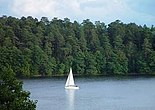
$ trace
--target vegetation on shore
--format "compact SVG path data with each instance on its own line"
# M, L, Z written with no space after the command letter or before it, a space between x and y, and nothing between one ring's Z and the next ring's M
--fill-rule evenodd
M0 19L0 72L8 65L18 77L22 76L26 77L39 76L59 76L63 75L68 74L69 68L72 67L75 74L80 75L130 75L135 72L138 75L151 75L155 74L155 27L140 26L133 23L126 24L118 20L107 25L103 22L97 21L93 24L89 19L83 20L82 24L77 22L78 21L71 22L68 18L64 18L64 20L56 18L49 20L45 17L42 17L40 21L37 19L30 16L26 17L19 18L3 16Z
M23 85L21 81L20 81L15 78L15 74L11 68L10 66L6 66L8 67L3 67L3 70L1 71L0 78L0 110L35 110L36 108L36 101L32 101L30 98L30 92L26 91L24 91L22 85Z

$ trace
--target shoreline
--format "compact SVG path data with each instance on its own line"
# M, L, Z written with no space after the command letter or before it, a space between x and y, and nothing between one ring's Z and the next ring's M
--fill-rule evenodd
M75 74L74 77L80 77L78 78L87 77L117 77L115 78L120 77L155 77L155 74L124 74L126 75L118 74L113 75L115 74L111 75L113 74L109 75L104 75L100 74L92 75L79 75ZM63 78L69 76L66 74L64 75L54 75L48 76L36 75L27 77L21 76L23 77L18 77L16 78L23 79L31 79L46 78Z

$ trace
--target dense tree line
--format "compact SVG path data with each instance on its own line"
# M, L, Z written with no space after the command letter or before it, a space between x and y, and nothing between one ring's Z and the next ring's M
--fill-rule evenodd
M47 17L43 17L39 20L30 16L26 17L19 18L3 16L0 19L0 70L1 70L8 65L15 72L17 76L34 76L39 75L43 76L64 75L68 73L70 67L72 67L75 74L84 75L119 75L130 75L134 73L139 74L155 74L155 27L140 26L133 23L125 24L118 20L107 25L103 22L97 21L93 24L89 19L83 20L82 24L76 21L72 22L67 18L62 19L54 18L50 21Z

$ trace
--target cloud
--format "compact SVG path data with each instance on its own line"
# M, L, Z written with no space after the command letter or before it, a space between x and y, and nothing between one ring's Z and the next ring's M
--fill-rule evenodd
M89 2L89 6L87 2L87 5L86 3L84 8L83 11L84 13L83 14L85 18L88 17L93 18L94 20L96 19L101 20L101 19L106 21L110 21L123 18L127 13L125 12L131 12L130 8L127 5L123 0L98 0L99 1L94 1L90 4ZM95 6L93 5L94 3L95 5Z
M24 15L42 16L46 15L47 16L56 16L61 17L70 15L69 16L75 15L74 16L78 15L80 17L84 16L87 17L87 13L90 17L94 14L101 14L105 15L116 12L121 11L120 9L121 9L123 5L120 3L123 3L116 0L111 0L109 3L109 0L21 0L14 0L12 7L13 12L17 15L19 16ZM97 6L93 6L94 3ZM99 12L105 12L103 13L97 13ZM83 4L83 9L82 7ZM96 13L93 13L94 12Z
M77 20L81 22L82 20L87 19L87 18L92 20L93 21L99 20L104 22L109 23L117 19L123 20L126 21L131 21L138 20L140 16L142 20L143 19L147 19L150 20L150 21L154 19L155 17L150 15L149 14L136 11L136 9L132 9L132 6L131 8L128 1L130 0L14 0L11 8L14 14L19 17L23 16L27 16L31 15L31 16L39 18L45 16L49 18L57 17L59 18L63 18L67 17L72 20ZM134 4L134 2L129 2L132 3Z
M13 5L12 3L12 7L13 13L17 16L27 16L31 15L35 17L39 17L46 16L53 18L51 17L65 17L69 16L69 17L73 15L79 14L81 13L79 1L77 0L14 0Z
M56 8L58 4L56 1L57 0L14 0L14 2L12 6L13 13L14 13L18 16L26 16L31 15L36 17L47 15L57 15L57 11L56 13L57 9Z

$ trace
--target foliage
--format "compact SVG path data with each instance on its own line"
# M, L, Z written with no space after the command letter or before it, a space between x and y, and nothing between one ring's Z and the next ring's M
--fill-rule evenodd
M29 98L30 94L29 92L23 90L22 86L22 82L18 80L15 78L15 74L10 66L6 66L8 67L2 67L4 68L0 71L4 74L0 74L0 110L35 110L36 106L36 102L34 102Z
M84 20L81 24L76 21L72 22L67 18L63 20L57 18L53 18L50 22L47 17L42 17L40 21L37 19L30 16L19 19L12 17L2 16L4 17L0 17L0 68L9 65L13 70L17 76L31 77L32 76L42 76L63 75L67 74L69 69L71 66L76 74L85 75L94 75L101 74L108 75L117 74L126 75L134 73L141 74L155 74L155 59L154 55L155 51L155 29L153 26L150 28L145 25L143 27L139 26L134 23L125 24L118 20L111 23L107 26L103 23L97 20L94 25L89 19Z

